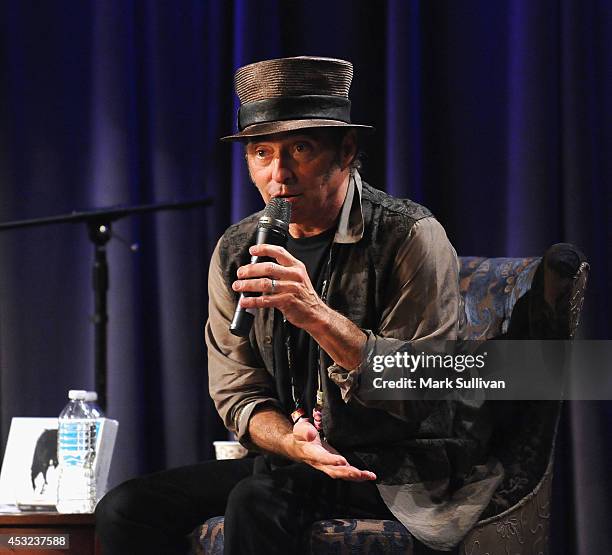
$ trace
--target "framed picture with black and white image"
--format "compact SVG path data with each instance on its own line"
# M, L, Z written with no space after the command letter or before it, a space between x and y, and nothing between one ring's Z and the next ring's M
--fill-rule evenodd
M57 440L58 418L43 418L13 417L0 474L0 512L12 512L20 510L55 510L57 499L57 490L59 470L59 462L57 454ZM98 499L105 491L119 422L102 417L99 421L94 469Z

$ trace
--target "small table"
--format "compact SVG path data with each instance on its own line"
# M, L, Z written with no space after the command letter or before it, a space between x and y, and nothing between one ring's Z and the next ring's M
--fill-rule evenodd
M0 555L7 553L14 553L18 555L102 555L95 536L95 516L91 514L62 514L54 512L22 512L11 514L0 514ZM69 539L68 543L69 547L61 547L61 541L60 537L54 542L49 539L43 540L42 536L52 536L55 535L68 535ZM12 537L14 541L7 542Z

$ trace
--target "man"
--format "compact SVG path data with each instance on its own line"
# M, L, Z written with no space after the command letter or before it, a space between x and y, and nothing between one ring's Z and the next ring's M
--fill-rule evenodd
M501 478L499 467L480 465L487 433L450 403L418 401L368 401L360 396L360 375L373 356L422 340L434 344L458 338L460 303L457 257L442 228L427 209L408 200L397 200L362 182L357 167L358 133L370 128L351 123L349 93L353 66L344 60L304 57L259 62L239 69L234 80L241 105L238 116L239 132L224 139L244 142L249 175L265 201L283 196L293 207L287 248L270 245L253 246L259 214L253 215L226 230L212 257L209 275L209 319L206 327L210 393L224 422L243 444L264 455L233 461L213 461L129 481L110 493L97 508L98 531L108 553L184 553L183 536L211 516L225 515L225 552L231 554L300 552L312 521L333 517L398 518L424 545L449 551L473 525ZM261 292L260 296L242 298L241 306L257 310L250 337L235 337L228 330L240 292ZM251 255L270 257L274 262L247 264Z

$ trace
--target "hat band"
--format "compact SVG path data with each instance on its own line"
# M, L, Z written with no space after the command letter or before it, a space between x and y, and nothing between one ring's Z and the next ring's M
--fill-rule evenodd
M250 125L278 121L308 119L330 119L350 123L350 99L341 97L324 95L304 95L302 96L273 98L250 102L242 105L238 111L238 128L240 132Z

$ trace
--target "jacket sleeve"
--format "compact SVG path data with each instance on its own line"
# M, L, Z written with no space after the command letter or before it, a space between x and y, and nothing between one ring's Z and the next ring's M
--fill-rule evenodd
M252 447L247 434L249 419L255 407L263 403L279 406L279 402L274 396L274 386L272 378L253 349L248 338L240 338L230 333L229 328L236 305L236 298L225 282L221 269L219 251L221 239L217 244L210 263L208 282L209 314L205 329L205 338L207 347L209 390L218 412L226 427L237 435L239 441L248 447Z
M462 305L459 289L458 262L456 252L450 243L442 226L434 217L418 220L412 227L406 240L399 249L390 281L390 291L377 330L365 330L367 338L360 366L350 371L334 364L328 368L329 376L340 388L343 399L347 402L353 398L369 407L382 409L406 420L420 418L435 407L436 401L372 401L360 397L360 377L376 355L384 356L403 350L418 350L424 345L429 352L445 352L448 348L448 341L459 339Z

